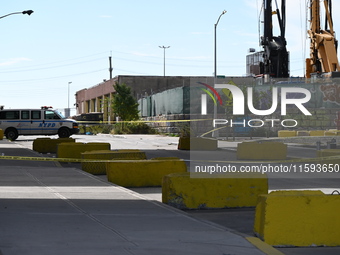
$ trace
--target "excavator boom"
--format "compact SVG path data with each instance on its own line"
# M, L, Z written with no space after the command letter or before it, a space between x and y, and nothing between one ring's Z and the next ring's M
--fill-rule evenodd
M310 38L310 58L306 58L306 77L310 78L312 73L318 73L316 74L324 73L339 72L340 70L339 62L337 56L337 41L335 37L335 33L333 28L332 11L332 0L324 0L325 16L326 16L325 25L324 29L321 28L320 15L320 0L310 0L310 29L308 30L308 34Z

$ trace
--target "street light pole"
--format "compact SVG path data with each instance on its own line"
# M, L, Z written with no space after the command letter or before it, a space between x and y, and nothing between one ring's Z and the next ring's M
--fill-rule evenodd
M159 48L163 48L164 50L164 74L163 74L165 78L165 50L168 48L170 48L170 46L164 47L166 46L159 46Z
M73 82L68 82L68 106L66 110L65 108L65 116L68 117L71 115L70 108L70 84Z
M31 10L27 10L20 12L16 12L10 13L6 15L0 17L0 19L4 18L11 15L18 14L25 14L30 15L35 11Z
M224 10L220 15L215 25L214 26L214 77L216 80L217 74L217 45L216 34L217 26L222 15L223 15L228 11ZM215 79L214 82L215 84Z
M68 109L70 109L70 84L73 82L68 82Z
M214 25L214 85L215 87L217 76L217 43L216 34L217 26L222 15L223 15L228 11L224 10L220 15L218 18L217 22ZM217 119L217 106L218 105L214 104L214 119ZM213 137L217 137L218 135L218 130L214 131L213 131L212 135Z
M1 16L0 15L0 19L4 18L11 15L18 14L24 14L31 15L33 12L33 10L24 10L26 11L19 12L15 12L11 13ZM0 106L0 109L4 107L2 106Z

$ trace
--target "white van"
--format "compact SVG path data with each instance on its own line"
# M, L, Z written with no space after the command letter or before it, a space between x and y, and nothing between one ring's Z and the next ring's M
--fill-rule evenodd
M78 123L74 120L70 119L66 119L62 114L55 110L51 109L51 107L41 107L41 109L0 109L0 129L2 129L7 139L12 140L16 140L19 135L53 135L57 134L61 138L66 138L70 136L79 132Z

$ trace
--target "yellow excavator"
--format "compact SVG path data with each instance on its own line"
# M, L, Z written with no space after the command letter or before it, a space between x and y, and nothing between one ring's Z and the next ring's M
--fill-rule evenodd
M323 0L324 4L325 22L325 26L323 30L321 27L320 14L320 0L310 0L310 30L309 28L308 33L310 40L310 58L306 58L306 78L311 78L312 74L319 75L328 74L328 77L340 77L340 67L337 55L337 50L338 42L335 37L335 33L333 28L332 9L332 0Z

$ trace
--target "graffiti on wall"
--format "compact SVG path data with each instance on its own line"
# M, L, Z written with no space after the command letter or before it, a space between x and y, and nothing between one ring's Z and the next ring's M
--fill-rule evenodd
M334 84L331 84L327 85L321 85L320 88L321 93L322 91L323 97L323 101L326 102L330 102L340 105L340 86Z

